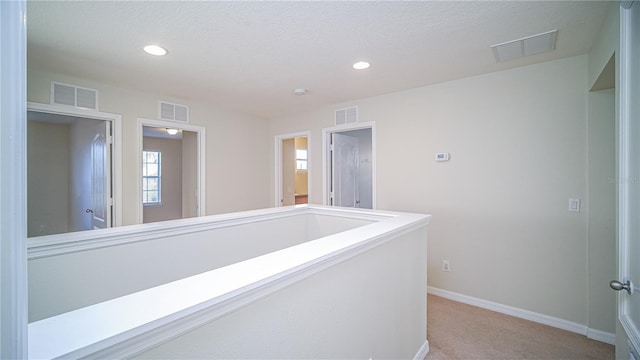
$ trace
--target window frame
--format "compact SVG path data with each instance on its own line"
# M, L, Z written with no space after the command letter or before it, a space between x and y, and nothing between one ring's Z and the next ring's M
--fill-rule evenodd
M162 160L161 151L155 150L143 150L142 155L142 198L143 206L158 206L162 205L162 187L161 180ZM146 166L153 163L147 162L147 153L155 153L157 158L157 175L145 175L146 171ZM148 179L157 179L157 189L153 190L146 189ZM157 192L157 201L150 202L144 200L149 198L144 195L153 192Z
M296 171L308 171L308 149L295 149L296 159ZM304 153L304 157L299 157L299 151L303 151ZM304 168L300 168L300 164L304 163Z

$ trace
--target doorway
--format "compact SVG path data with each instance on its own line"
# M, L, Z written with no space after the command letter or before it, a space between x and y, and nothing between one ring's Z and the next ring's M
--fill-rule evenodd
M203 216L205 212L204 205L204 183L205 166L204 159L204 128L197 126L166 121L139 119L139 131L140 135L138 144L140 164L139 183L140 204L139 218L141 223L146 223Z
M353 125L323 129L323 169L324 173L323 180L324 204L334 206L352 207L370 209L375 209L376 205L375 188L375 123L362 123Z
M309 203L310 155L309 150L310 146L309 135L309 131L300 133L281 135L275 137L275 183L276 187L275 192L275 206L285 206L305 204Z
M113 227L119 224L118 200L113 200L120 190L115 163L119 161L115 139L119 123L117 115L63 108L58 106L30 103L27 112L27 237L33 237Z

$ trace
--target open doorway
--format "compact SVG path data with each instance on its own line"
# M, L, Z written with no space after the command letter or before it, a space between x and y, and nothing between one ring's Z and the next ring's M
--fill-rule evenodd
M354 207L358 208L375 209L375 135L374 123L363 123L352 125L323 129L324 167L324 204L333 206Z
M284 206L306 204L309 202L309 180L310 176L309 137L308 132L275 136L275 145L276 151L275 160L276 188L275 192L276 196L275 202L276 206Z
M140 223L146 223L194 217L204 215L204 128L191 125L163 121L139 119L140 138L139 143L140 169Z
M115 143L115 128L119 128L119 116L110 114L71 109L41 104L30 103L27 112L27 237L33 237L113 227L119 224L118 219L119 212L116 206L119 202L113 199L119 188L115 177L117 157Z

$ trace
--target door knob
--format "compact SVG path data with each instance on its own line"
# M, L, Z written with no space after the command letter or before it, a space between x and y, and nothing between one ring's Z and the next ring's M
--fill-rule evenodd
M86 209L85 212L88 213L93 213L93 210L91 209Z
M633 287L630 281L631 280L628 280L624 283L621 282L616 280L612 280L609 284L611 288L617 291L626 290L628 294L631 294L633 290Z

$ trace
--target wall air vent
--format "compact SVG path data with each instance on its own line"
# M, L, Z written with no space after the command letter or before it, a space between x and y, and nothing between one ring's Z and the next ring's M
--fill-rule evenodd
M166 120L182 122L189 123L189 107L184 105L177 104L161 101L159 103L159 118L162 120Z
M50 102L51 104L68 106L85 109L98 110L98 91L94 89L86 88L51 81Z
M335 125L341 125L354 123L358 123L358 107L347 107L349 108L337 109L335 112Z

